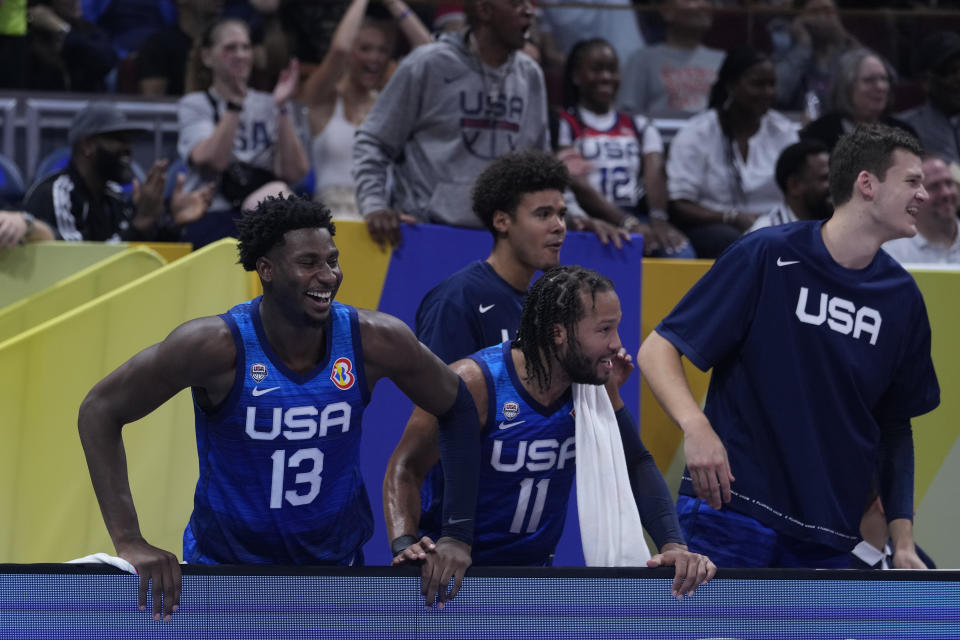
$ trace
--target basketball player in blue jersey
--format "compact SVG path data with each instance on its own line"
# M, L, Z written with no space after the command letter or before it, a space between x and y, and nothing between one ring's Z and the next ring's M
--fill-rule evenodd
M939 404L939 389L930 354L931 334L923 299L914 279L879 247L888 240L916 235L916 209L929 197L923 186L919 144L910 135L883 126L859 127L842 138L831 155L829 183L836 210L830 220L798 222L754 231L731 246L644 342L637 360L658 401L684 432L687 467L677 507L690 549L708 554L720 567L777 567L848 568L850 551L859 541L858 527L874 473L879 472L881 494L892 536L895 568L925 568L915 550L912 528L914 467L911 418L934 409ZM701 370L714 369L703 411L692 394L681 369L681 353Z
M240 221L239 260L246 270L256 270L263 284L263 297L238 305L223 315L190 320L174 330L165 340L135 355L93 388L80 408L79 430L98 501L118 555L132 563L140 575L139 605L144 609L148 581L153 580L153 615L167 619L177 607L180 593L180 569L175 555L150 545L141 534L128 483L121 433L123 425L141 418L187 386L193 391L200 470L193 512L184 535L184 559L192 563L360 564L362 546L372 533L372 517L358 462L361 415L379 378L389 378L416 403L440 415L441 450L449 469L446 488L455 495L447 503L437 572L422 585L429 602L454 596L470 563L479 445L476 410L464 383L420 342L402 321L380 312L352 308L334 301L342 277L329 210L304 198L267 198ZM455 588L446 593L451 575L456 577Z
M632 368L619 340L620 305L611 280L575 265L550 269L534 284L526 298L517 340L488 347L452 365L473 394L482 431L480 490L477 506L473 560L476 565L550 565L564 523L575 467L575 449L572 383L607 385L616 414L634 496L642 519L660 549L649 566L676 565L673 593L682 597L713 576L716 568L707 557L689 552L684 544L669 492L617 390ZM395 554L394 564L422 561L428 574L434 558L435 527L421 521L420 484L438 458L436 427L431 422L411 419L388 466L384 486L386 523Z

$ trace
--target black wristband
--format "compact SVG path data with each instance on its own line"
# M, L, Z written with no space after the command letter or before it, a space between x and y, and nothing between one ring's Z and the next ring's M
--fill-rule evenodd
M419 539L412 535L406 534L407 535L402 535L394 539L391 543L391 550L394 557L398 555L406 549L417 542Z
M242 112L243 108L243 104L227 100L226 103L226 107L227 111L238 112Z

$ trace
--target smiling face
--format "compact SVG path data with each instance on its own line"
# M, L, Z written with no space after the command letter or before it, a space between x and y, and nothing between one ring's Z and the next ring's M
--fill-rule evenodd
M860 63L850 94L851 102L854 112L852 117L859 122L875 122L880 117L887 106L890 94L890 79L884 64L874 56L867 56Z
M578 88L580 101L586 108L597 113L606 113L610 108L620 84L620 77L616 52L609 45L599 44L590 47L581 57L578 65L573 74L573 84Z
M930 197L920 208L918 215L922 218L927 218L946 221L956 221L960 195L957 184L953 177L947 164L941 158L928 158L923 161L922 168L924 175L924 186Z
M893 239L903 237L912 237L917 234L916 219L919 208L930 198L923 184L923 173L920 158L912 153L901 149L895 149L892 156L893 165L888 169L884 180L880 181L878 177L868 173L872 181L872 194L873 206L870 214L884 239Z
M510 256L532 274L538 270L544 270L557 265L559 261L559 254L565 237L566 227L565 221L566 209L562 193L553 189L525 193L520 200L513 215L501 211L495 212L493 222L495 230L502 236L497 241L506 243Z
M257 268L264 286L264 296L268 295L287 317L294 321L298 320L310 326L317 326L325 323L329 317L331 304L343 279L339 263L339 252L328 230L323 228L304 228L285 232L283 240L257 261Z
M389 58L389 47L388 38L385 32L376 26L368 24L360 28L355 39L349 63L349 73L352 81L364 89L371 90L378 88Z
M572 383L600 385L606 383L613 370L613 358L622 346L619 335L618 329L622 314L619 299L615 291L597 291L594 298L584 291L579 294L585 311L584 316L577 322L575 336L564 333L566 344L560 355L560 364L563 370Z
M210 68L214 78L231 81L236 79L241 81L245 84L249 78L252 69L253 57L249 34L247 28L241 23L232 20L219 25L211 35L212 45L202 51L202 59L204 64Z

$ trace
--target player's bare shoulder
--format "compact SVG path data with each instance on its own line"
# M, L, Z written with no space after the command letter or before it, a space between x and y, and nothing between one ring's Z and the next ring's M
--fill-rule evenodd
M209 316L190 320L178 326L158 346L158 357L162 362L174 365L177 373L188 386L204 389L213 401L229 392L233 383L237 356L237 350L232 331L222 318L215 316Z

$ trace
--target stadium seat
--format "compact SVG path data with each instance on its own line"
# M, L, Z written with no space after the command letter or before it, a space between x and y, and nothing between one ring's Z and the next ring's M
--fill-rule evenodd
M0 206L7 207L17 207L23 198L25 191L25 186L22 173L16 163L9 157L0 154Z

